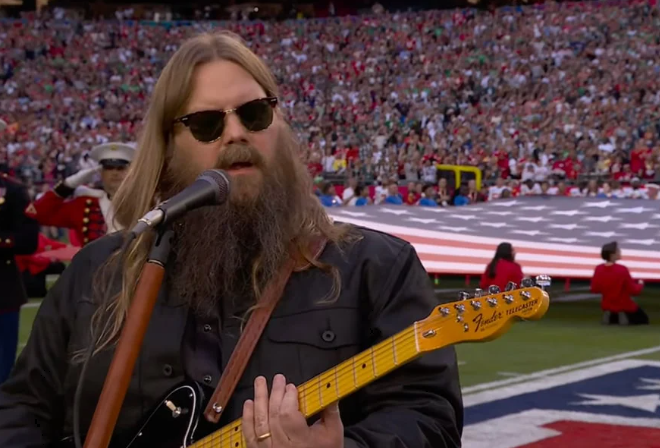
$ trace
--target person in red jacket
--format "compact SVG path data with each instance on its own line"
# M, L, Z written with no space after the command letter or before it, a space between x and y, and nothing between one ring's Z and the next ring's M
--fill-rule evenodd
M649 324L649 317L630 297L640 294L644 285L642 280L633 280L627 267L616 263L621 257L621 252L616 241L603 245L600 256L606 261L596 267L591 282L591 292L602 294L601 307L603 314L603 324L634 325Z
M51 239L40 233L38 237L38 245L36 250L33 254L27 255L18 255L15 257L17 266L21 274L28 298L42 298L46 296L47 292L46 279L48 275L60 275L65 269L65 265L62 261L46 258L40 254L57 249L65 248L67 245L61 242Z
M480 288L485 290L492 285L498 286L500 290L504 290L509 282L513 282L519 286L523 278L523 274L521 266L515 262L515 251L510 243L504 242L499 244L492 260L487 266L485 271L482 275L480 283Z
M71 238L72 245L79 242L84 245L105 235L120 230L113 218L114 214L111 199L125 177L128 167L134 156L134 145L125 143L106 143L93 148L90 154L90 159L97 163L96 167L84 169L68 177L27 207L26 214L44 226L52 226L74 230L75 238ZM102 181L102 190L84 186L100 171Z

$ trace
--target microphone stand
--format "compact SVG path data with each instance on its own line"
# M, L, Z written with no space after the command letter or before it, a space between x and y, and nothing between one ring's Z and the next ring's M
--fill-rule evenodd
M165 266L170 253L173 232L170 228L159 230L158 235L153 244L148 259L143 268L130 305L104 384L90 427L85 440L84 448L107 448L109 444L122 406L128 389L134 368L163 280L165 272Z

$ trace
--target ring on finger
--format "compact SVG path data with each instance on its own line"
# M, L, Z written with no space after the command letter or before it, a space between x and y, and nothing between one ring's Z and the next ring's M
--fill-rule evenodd
M268 432L262 435L258 436L257 437L257 441L260 442L265 440L272 436L270 432Z

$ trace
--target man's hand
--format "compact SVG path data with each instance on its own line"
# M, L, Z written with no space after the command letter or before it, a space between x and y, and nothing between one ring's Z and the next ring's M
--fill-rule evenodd
M84 169L68 177L64 180L64 184L68 187L74 189L79 186L82 185L92 179L95 174L99 172L103 166L99 165L93 168Z
M274 377L271 393L269 398L266 379L262 377L257 377L254 384L255 401L249 400L244 403L242 424L243 432L248 448L343 448L344 443L343 426L336 403L327 408L323 411L320 419L310 427L299 409L299 402L297 388L292 384L287 384L284 376L279 374Z

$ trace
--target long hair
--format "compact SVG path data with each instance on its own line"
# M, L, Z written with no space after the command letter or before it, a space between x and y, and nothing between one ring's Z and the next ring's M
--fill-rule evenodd
M496 275L496 268L498 263L501 259L513 262L514 260L512 244L505 242L499 244L497 248L494 256L487 268L488 278L494 278Z
M143 131L138 140L137 152L125 179L113 199L115 218L124 229L129 228L142 216L155 206L158 200L160 184L172 146L173 120L181 114L191 94L194 71L200 65L219 60L230 61L242 67L261 85L267 96L278 96L278 90L274 76L261 59L246 47L237 36L229 32L212 33L202 34L183 43L164 68L155 86L146 115ZM143 266L146 261L153 239L151 233L144 233L135 240L121 260L116 251L99 270L94 283L95 298L101 298L101 303L92 319L92 328L100 330L92 335L97 344L94 354L114 343L121 329ZM308 248L312 238L322 236L332 243L338 243L352 239L348 227L334 225L319 202L312 194L312 181L299 157L295 153L294 161L296 176L289 181L296 183L294 196L290 198L290 221L295 227L292 245L296 255L333 276L333 284L328 300L337 299L340 289L339 274L336 268L313 260ZM283 124L282 129L288 151L299 151L300 147L288 124ZM121 269L121 290L114 295L108 293L113 272ZM259 286L253 281L253 287L257 301L255 306L259 306ZM259 269L259 258L252 267L253 273Z

